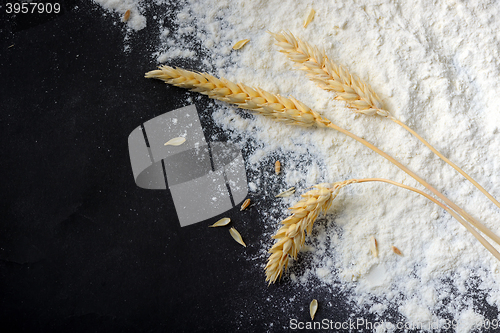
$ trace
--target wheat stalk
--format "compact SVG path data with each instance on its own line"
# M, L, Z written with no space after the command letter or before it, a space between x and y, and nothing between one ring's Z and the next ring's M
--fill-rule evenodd
M389 155L370 143L324 118L301 102L292 97L288 98L279 95L275 95L258 88L252 88L240 83L236 84L225 79L218 79L206 73L197 73L178 68L174 68L167 66L161 66L160 69L148 72L144 77L159 79L176 86L189 89L206 95L212 98L235 104L241 108L250 110L279 121L290 124L308 127L313 126L332 128L356 140L388 160L412 177L442 200L451 208L461 215L470 223L500 245L500 238L480 222L475 219L420 177Z
M371 115L376 114L386 117L402 127L419 140L441 159L452 167L469 181L500 209L500 203L476 181L450 160L437 150L417 133L408 126L396 118L388 111L384 109L381 101L369 84L365 82L356 76L351 74L343 67L330 60L326 55L324 51L296 37L290 32L273 33L269 32L277 41L276 45L282 48L280 52L285 53L289 59L306 71L311 80L324 90L334 91L337 95L337 99L345 100L350 108L355 112Z
M290 258L297 259L297 254L302 247L305 241L305 233L310 234L314 223L317 217L321 212L325 212L331 205L341 188L354 183L377 182L383 182L397 186L417 193L425 197L438 205L448 212L459 222L491 253L500 261L500 253L489 243L468 223L458 214L447 206L428 194L415 188L389 180L380 178L368 178L366 179L352 179L331 184L321 184L314 186L316 188L309 191L302 195L302 199L289 209L294 213L280 223L283 224L272 238L277 240L269 251L270 255L267 263L265 267L266 275L266 280L269 284L274 283L282 276L284 269L286 269Z

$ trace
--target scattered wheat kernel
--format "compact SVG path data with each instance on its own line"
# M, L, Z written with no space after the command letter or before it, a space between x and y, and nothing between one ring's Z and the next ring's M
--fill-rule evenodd
M186 139L182 137L177 137L170 140L164 144L165 146L169 145L178 146L182 144L186 141Z
M239 40L236 44L233 45L235 46L231 47L235 50L237 50L241 49L244 45L250 41L249 39Z
M123 17L123 21L126 22L129 20L131 13L130 9L126 11Z
M312 320L314 320L314 317L318 307L318 303L316 299L313 299L310 304L310 308L309 306L310 311L310 315Z
M377 257L378 255L378 247L377 242L374 236L371 236L370 239L370 249L372 253L373 257Z
M241 206L240 211L242 211L246 209L250 204L250 200L249 198L245 200Z
M313 19L315 14L315 10L313 9L311 9L307 17L304 22L303 27L306 28Z
M234 240L245 247L246 247L246 245L243 240L239 232L233 227L229 230L229 231Z
M402 256L402 253L397 247L393 246L391 247L394 253L398 255Z
M218 221L212 225L208 226L211 227L216 227L225 226L230 223L231 219L226 217L224 218L223 218Z
M280 173L281 169L281 164L279 160L278 159L275 163L275 172L277 176Z
M287 197L293 194L294 192L295 194L295 187L292 187L282 192L275 196L276 197Z

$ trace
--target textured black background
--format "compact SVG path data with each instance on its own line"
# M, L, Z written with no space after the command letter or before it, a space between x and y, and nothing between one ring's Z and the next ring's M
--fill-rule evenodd
M261 250L262 218L256 209L241 214L237 208L226 214L238 221L238 229L245 237L248 247L243 248L231 239L227 231L206 228L220 217L184 228L179 226L169 191L140 190L134 183L128 154L127 139L131 131L143 122L163 113L184 105L185 91L143 78L144 73L157 65L151 54L157 41L158 28L152 24L130 36L131 51L124 52L124 27L117 15L107 14L98 6L89 2L65 1L61 15L6 15L2 6L0 62L2 165L0 235L0 327L3 332L92 332L233 332L285 331L290 319L309 320L308 304L314 297L321 301L317 318L345 322L355 315L343 299L340 287L310 286L302 288L287 282L267 287L262 269L264 262L245 259L258 256ZM201 118L206 130L210 131L210 117ZM395 321L403 319L389 312L385 319ZM203 99L196 105L202 110L207 108L207 101ZM366 320L381 320L370 315L361 313Z

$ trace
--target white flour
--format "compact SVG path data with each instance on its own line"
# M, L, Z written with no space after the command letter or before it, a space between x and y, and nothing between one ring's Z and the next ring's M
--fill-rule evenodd
M127 11L130 10L130 15L126 23L128 28L134 30L140 30L146 27L146 17L142 13L144 10L141 5L143 1L131 0L93 0L100 4L104 8L108 10L119 14L122 21L124 21L124 16Z
M267 30L275 32L287 29L308 42L325 48L330 57L370 83L392 113L415 130L480 183L496 198L500 198L500 111L499 61L500 37L500 3L493 1L446 1L433 5L426 1L406 2L383 0L334 1L254 0L189 0L173 15L177 31L168 31L161 28L157 51L153 55L159 61L176 67L178 60L199 60L205 67L196 69L284 95L292 95L337 124L366 139L402 162L499 235L500 211L471 185L405 131L387 119L355 115L331 94L316 87L278 51ZM472 302L476 294L485 294L488 304L498 309L500 305L500 263L487 251L451 216L421 196L387 184L352 184L335 200L327 220L318 220L304 256L311 261L306 271L289 270L283 282L300 284L304 286L340 284L349 290L351 303L381 316L390 309L395 310L409 322L424 323L443 322L450 317L458 322L457 332L470 332L476 323L486 319ZM247 158L249 169L256 171L267 167L270 174L251 179L250 190L297 186L299 194L315 183L370 177L387 178L419 188L419 184L387 161L360 144L332 130L308 130L282 125L260 117L249 117L222 103L214 103L213 119L242 145L251 140L258 147ZM262 238L262 265L278 221L286 216L285 207L298 200L298 195L276 203L272 211L260 211L268 232ZM130 7L141 9L140 2L129 0L100 2L106 8L121 12ZM283 183L275 184L272 170L275 158L282 160ZM168 1L157 0L156 4L165 11L155 14L159 23L172 8ZM371 256L368 239L373 235L377 238L380 252L378 259ZM304 30L302 24L311 7L317 11L313 22ZM241 49L234 52L230 46L246 37L251 41ZM402 258L391 252L391 245L397 246L403 253Z

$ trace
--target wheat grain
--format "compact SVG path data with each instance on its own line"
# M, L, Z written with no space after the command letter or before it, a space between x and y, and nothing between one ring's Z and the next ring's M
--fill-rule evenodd
M219 220L213 224L208 227L216 227L225 226L229 224L231 220L229 220L231 219L226 217Z
M281 169L281 164L279 160L278 159L275 163L275 174L278 175L280 173Z
M318 301L315 299L314 298L311 302L309 307L311 319L314 320L314 318L318 308Z
M232 48L234 49L232 50L238 50L240 49L251 40L247 39L244 39L239 41L235 44L234 45Z
M245 247L246 247L246 245L243 240L241 235L233 226L229 231L231 236L232 236L234 240Z
M295 187L292 187L286 190L281 192L274 197L287 197L295 193Z
M247 199L243 202L243 203L240 208L240 211L242 211L246 209L250 204L251 200L249 198Z
M304 28L308 28L306 27L311 23L313 19L315 14L315 10L313 9L312 8L309 12L309 13L304 21L303 26Z
M125 13L123 17L123 22L127 22L130 19L131 11L129 8Z
M402 252L396 247L395 246L391 246L391 248L395 254L402 256Z
M370 250L373 256L374 257L378 257L378 245L377 241L374 236L371 236L370 239Z
M177 137L168 141L164 144L165 146L170 145L174 146L178 146L184 143L187 140L183 137Z

